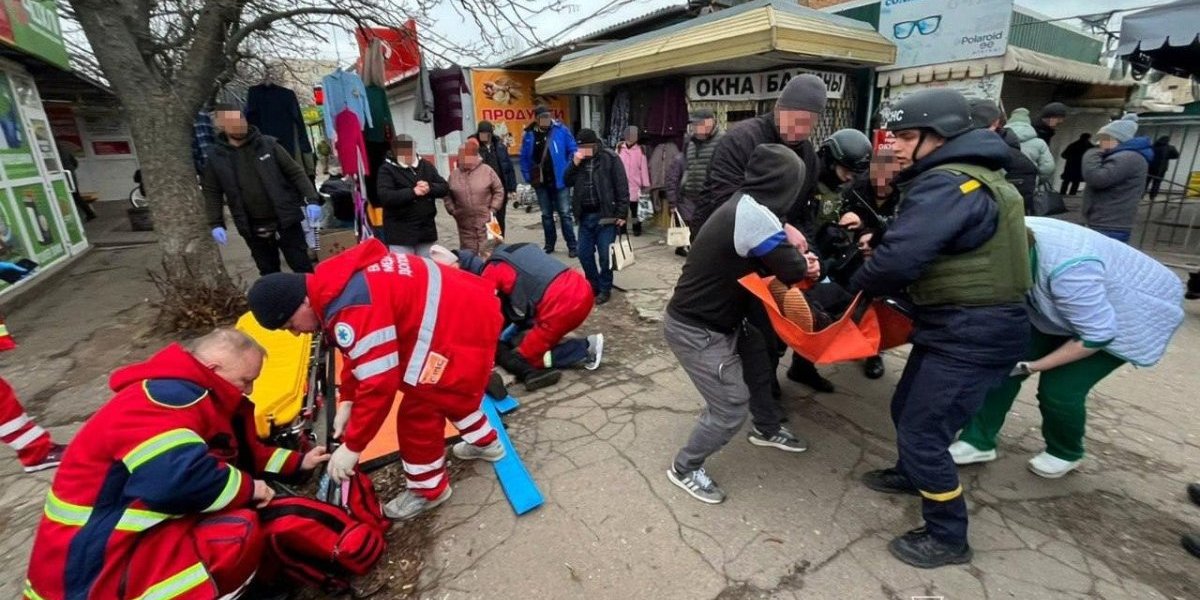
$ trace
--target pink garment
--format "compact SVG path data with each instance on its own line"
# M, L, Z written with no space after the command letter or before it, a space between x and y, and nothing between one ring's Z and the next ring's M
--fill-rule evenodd
M624 166L629 188L629 198L631 203L635 203L643 191L649 191L650 187L648 161L645 153L641 146L628 146L625 142L621 142L618 146L617 152Z
M335 148L343 173L350 175L369 175L368 161L362 125L354 111L347 108L341 111L336 115L334 123L336 133Z

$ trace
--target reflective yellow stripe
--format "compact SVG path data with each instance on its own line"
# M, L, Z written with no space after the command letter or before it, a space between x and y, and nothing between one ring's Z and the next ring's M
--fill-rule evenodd
M117 530L129 532L140 532L151 528L164 521L175 517L175 516L163 513L153 511L138 509L127 509L116 526Z
M229 475L225 486L221 493L213 503L207 508L202 511L206 513L219 511L228 506L235 498L242 484L242 474L240 470L232 467L228 467Z
M61 500L52 491L48 493L44 511L45 516L50 520L57 523L70 526L81 527L86 524L91 515L91 507L72 504Z
M272 473L276 474L280 473L289 457L290 457L291 451L283 449L276 449L267 463L265 469L266 473Z
M2 324L0 324L0 337L7 336L9 335L6 325Z
M182 596L194 588L207 582L210 578L202 563L198 563L183 571L147 589L145 593L140 596L135 600L170 600Z
M153 437L140 444L125 456L123 460L130 472L147 462L160 455L177 447L190 444L204 444L204 440L199 435L188 429L174 429Z
M960 484L956 489L948 492L936 493L920 490L920 494L927 499L940 502L944 502L952 500L962 495L963 489Z
M965 195L981 187L981 183L977 180L972 179L960 185L960 189L961 193Z
M25 580L24 593L24 597L30 600L44 600L44 598L42 597L33 589L31 581L27 579Z

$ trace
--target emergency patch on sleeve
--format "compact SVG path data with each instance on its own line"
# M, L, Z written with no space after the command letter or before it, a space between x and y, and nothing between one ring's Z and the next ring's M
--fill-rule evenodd
M959 186L961 193L965 195L978 189L981 187L981 183L977 180L973 179L970 179Z
M178 379L153 379L143 381L143 389L147 399L156 404L172 408L184 408L194 405L208 395L208 390L192 382Z
M334 335L336 342L341 348L346 349L350 348L354 343L356 335L354 329L348 324L344 322L340 322L335 325L334 331Z

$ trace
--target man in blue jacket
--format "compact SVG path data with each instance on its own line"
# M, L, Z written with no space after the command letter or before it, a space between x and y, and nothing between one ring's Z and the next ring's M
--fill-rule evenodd
M539 202L545 239L544 252L553 253L557 240L554 223L554 213L558 214L563 234L571 259L578 255L569 195L566 189L564 174L578 148L575 140L567 127L552 118L550 109L541 105L535 109L536 121L526 127L521 148L520 163L523 179L534 187Z
M862 268L851 278L850 287L876 296L906 291L916 306L910 358L892 399L891 412L897 433L898 459L895 467L865 473L863 483L878 492L920 495L926 525L893 539L888 549L906 564L924 568L969 562L973 553L967 541L967 509L955 464L946 448L982 404L989 390L999 386L1024 354L1029 342L1029 327L1023 301L1032 284L1022 198L1001 170L1009 161L1008 145L996 134L972 126L967 100L955 90L937 89L913 93L891 106L888 129L895 133L897 160L903 169L893 183L901 194L896 217Z

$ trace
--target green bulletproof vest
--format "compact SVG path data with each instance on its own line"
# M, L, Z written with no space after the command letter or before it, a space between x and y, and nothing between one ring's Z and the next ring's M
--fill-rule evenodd
M817 205L816 225L821 226L827 223L836 223L840 220L842 199L839 191L830 189L823 183L818 183L818 188L816 194Z
M1029 248L1024 219L1024 202L1016 188L1004 178L1003 172L963 163L951 163L934 168L964 175L973 178L960 185L963 198L981 185L989 190L999 209L997 228L993 237L976 249L961 254L940 256L908 290L914 303L922 306L948 304L967 306L981 306L1022 302L1025 294L1032 286L1029 258Z

